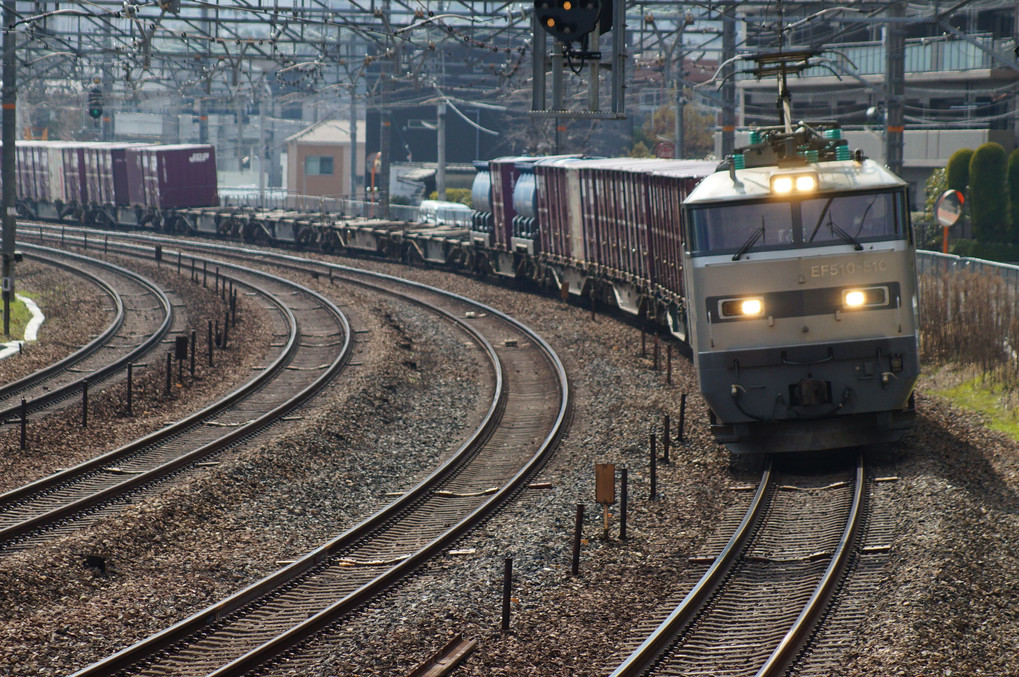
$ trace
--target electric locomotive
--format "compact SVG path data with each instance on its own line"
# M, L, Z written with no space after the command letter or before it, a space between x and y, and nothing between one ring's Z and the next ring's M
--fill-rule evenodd
M737 150L689 194L682 207L684 234L684 282L689 336L700 387L710 409L714 436L736 453L819 450L896 440L909 428L914 413L912 391L918 375L917 296L913 235L909 219L906 183L883 166L850 151L836 123L799 124L795 130L788 126L755 130L749 146Z

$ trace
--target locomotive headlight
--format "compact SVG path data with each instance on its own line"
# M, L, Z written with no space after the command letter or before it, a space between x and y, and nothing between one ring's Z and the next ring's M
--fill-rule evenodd
M761 317L764 312L764 306L763 299L759 297L745 297L743 298L733 298L721 300L719 303L720 317L724 319Z
M777 194L786 194L792 191L794 184L792 177L788 176L777 176L772 181L772 191Z
M817 186L817 178L811 174L804 174L796 177L795 182L795 187L798 192L810 192L815 190Z
M785 195L793 193L811 193L817 190L818 186L818 177L816 173L812 172L801 172L793 174L776 174L771 177L771 190L773 194L780 195Z
M877 286L873 287L844 289L842 295L844 308L849 309L872 308L887 306L889 302L889 292L887 286Z
M844 302L847 307L858 307L864 304L866 297L863 291L859 290L850 290L845 293Z
M740 309L742 314L747 316L760 315L763 310L763 304L760 299L748 299L741 302Z

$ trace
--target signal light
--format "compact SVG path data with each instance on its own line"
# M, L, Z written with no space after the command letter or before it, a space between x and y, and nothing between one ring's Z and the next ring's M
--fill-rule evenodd
M87 111L89 116L94 119L97 119L101 117L103 112L103 99L101 90L97 88L93 88L89 93Z
M538 22L541 26L558 40L564 42L573 42L582 39L597 28L603 34L612 28L612 0L534 0L534 6Z

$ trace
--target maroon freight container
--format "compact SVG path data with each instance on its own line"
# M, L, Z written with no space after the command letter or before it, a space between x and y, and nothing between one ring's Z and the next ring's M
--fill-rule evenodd
M640 253L646 251L647 212L645 190L646 174L661 161L645 159L612 158L582 161L575 166L581 176L579 184L584 212L582 220L584 250L581 257L575 251L572 258L625 274L646 277L647 264Z
M218 202L215 151L214 146L201 144L191 145L184 144L165 146L147 146L125 149L129 201L133 204L161 208L178 208L216 206Z
M45 202L77 202L80 197L80 185L74 182L80 177L80 157L74 150L80 145L72 142L40 140L19 140L16 144L16 161L15 172L16 198ZM72 179L69 184L66 177L65 163L69 164Z
M576 246L582 255L583 243L580 238L582 232L580 224L581 216L581 198L579 184L579 164L585 161L574 159L551 159L538 162L535 167L536 180L538 184L538 211L545 251L556 260L580 258L573 253ZM575 242L574 235L578 238Z
M130 204L128 189L126 153L128 149L143 147L147 144L127 143L89 143L83 145L85 180L84 200L89 203L124 205Z
M63 167L64 185L63 202L68 203L84 204L85 186L84 150L82 143L66 142L59 145L61 162Z
M649 242L649 250L651 254L651 283L665 291L681 296L683 292L681 261L684 249L680 217L680 205L692 189L706 176L715 171L716 163L701 161L678 160L664 162L649 178L649 196L651 231Z
M530 156L504 157L490 161L489 168L491 178L492 208L495 247L505 250L509 250L513 231L513 222L516 212L513 203L513 193L516 182L519 177L519 171L516 166L518 162L535 162L538 158Z
M18 199L41 200L47 200L48 184L47 175L48 155L38 141L23 141L16 144L16 194Z

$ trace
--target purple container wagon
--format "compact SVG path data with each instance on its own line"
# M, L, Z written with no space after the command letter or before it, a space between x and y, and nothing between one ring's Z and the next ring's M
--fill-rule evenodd
M171 208L206 207L218 206L218 196L215 151L214 146L201 144L191 145L181 145L136 147L125 149L128 192L130 203L166 209Z
M83 145L84 173L84 199L85 203L125 206L131 204L128 185L127 154L128 149L144 147L144 144L130 143L89 143Z

